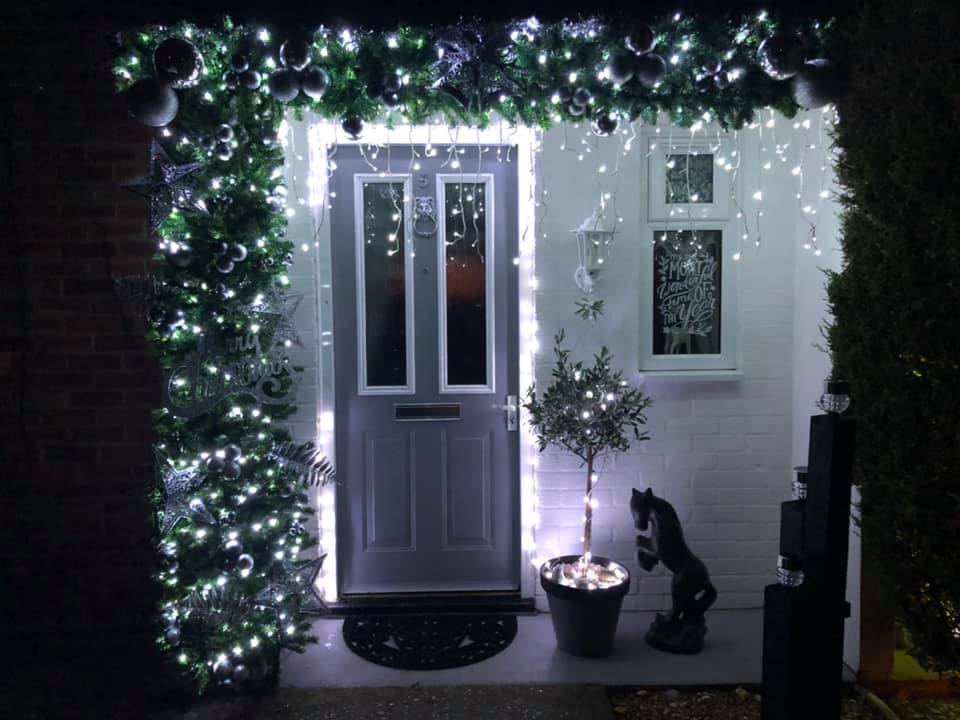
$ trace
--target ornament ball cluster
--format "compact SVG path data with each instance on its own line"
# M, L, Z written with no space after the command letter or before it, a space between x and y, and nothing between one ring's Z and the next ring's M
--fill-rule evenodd
M821 58L806 60L807 49L803 39L798 35L787 33L777 33L764 40L758 49L758 60L763 70L772 78L779 81L792 80L794 98L801 107L807 109L817 109L837 101L842 93L843 87L842 77L837 67L829 60Z

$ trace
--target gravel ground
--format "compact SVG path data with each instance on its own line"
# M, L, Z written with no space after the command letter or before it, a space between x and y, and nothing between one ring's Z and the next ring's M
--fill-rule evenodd
M723 689L688 690L683 691L671 690L652 691L631 689L611 688L609 692L615 718L626 720L653 720L661 718L672 720L760 720L760 696L755 692L740 687L733 690ZM842 716L843 720L876 720L876 716L855 697L845 698Z
M925 701L923 702L899 703L893 705L894 711L904 720L960 720L960 701Z

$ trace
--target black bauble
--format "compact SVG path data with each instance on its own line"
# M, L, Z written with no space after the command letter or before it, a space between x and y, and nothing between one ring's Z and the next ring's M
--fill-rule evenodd
M177 95L170 87L152 78L146 78L135 83L125 92L124 97L131 112L137 121L151 127L162 127L168 124L176 117L179 107Z
M165 84L178 89L194 86L198 83L202 74L204 64L202 56L193 44L181 38L171 37L160 43L154 51L154 66L159 80Z
M299 78L296 72L288 68L281 68L270 74L268 81L268 87L270 92L273 97L282 102L288 102L296 98L300 90Z
M211 251L214 255L223 255L228 252L230 246L225 242L213 242L210 247Z
M218 140L222 142L230 142L234 137L234 129L228 124L221 124L217 130L216 135Z
M634 74L635 56L627 53L617 53L610 58L606 67L607 74L610 80L615 84L622 85L628 82L632 79Z
M211 135L202 135L198 140L198 144L202 149L209 150L213 150L217 143L216 138Z
M239 79L237 73L230 71L232 72L227 72L224 76L224 82L227 88L232 90L236 89L239 85Z
M240 73L238 77L239 82L245 89L255 90L259 88L262 82L261 75L257 70L249 69Z
M241 465L235 461L231 462L227 462L222 473L223 477L229 480L235 480L239 478L241 474Z
M591 92L586 87L579 87L574 90L572 98L573 103L586 108L592 96Z
M238 73L246 71L249 67L249 59L243 53L237 52L232 55L230 62L232 69Z
M223 458L221 458L216 455L213 455L208 458L206 463L208 472L215 474L219 474L224 470L226 463Z
M764 40L758 50L758 60L764 71L772 78L776 80L783 80L791 78L798 73L803 65L806 55L806 47L802 38L798 35L790 33L777 33Z
M248 252L245 246L241 244L234 244L230 249L230 258L236 262L241 262L245 260L248 254Z
M363 132L364 126L363 120L358 117L346 117L341 123L341 127L346 134L352 139L355 140L359 139Z
M233 539L227 541L224 546L224 552L228 558L237 559L243 550L242 544L237 540Z
M651 88L661 82L666 73L666 62L660 55L653 53L648 53L637 58L635 69L635 76L644 87Z
M231 443L224 447L224 452L225 458L229 461L231 461L241 457L242 453L241 447L235 444Z
M570 115L573 116L578 117L584 114L586 109L584 106L572 102L568 104L567 109Z
M396 107L400 104L401 100L400 95L395 92L391 92L387 91L382 94L381 99L385 106L392 108Z
M176 252L168 252L166 255L167 260L174 266L180 268L186 268L192 263L192 256L190 252L184 249L181 249Z
M815 59L805 62L793 80L793 94L797 104L806 109L817 109L838 101L844 90L844 80L838 68L830 61L826 59Z
M148 320L152 323L158 325L165 324L167 318L171 316L168 308L162 305L156 305L151 307L150 307L147 313Z
M614 114L606 111L602 111L596 116L593 123L593 128L597 135L609 135L615 132L619 126L619 118Z
M274 131L268 131L263 134L261 142L268 147L272 147L276 146L279 142L278 134Z
M235 266L234 261L227 256L222 256L215 261L215 266L218 271L223 274L228 274L233 271Z
M557 91L557 95L560 101L564 103L568 103L572 100L573 94L573 89L570 85L565 85L560 87Z
M232 147L228 143L222 142L217 144L214 150L214 154L219 160L226 161L231 160L233 153Z
M328 72L323 68L315 66L311 66L304 71L300 77L300 83L302 91L312 99L317 100L323 97L329 85L330 79Z
M385 93L399 93L402 86L401 78L395 73L389 73L383 77L383 88Z
M305 38L292 38L287 40L281 45L279 53L281 63L284 67L291 68L298 71L303 69L310 63L310 44Z
M625 44L630 50L639 55L649 53L653 48L656 38L653 29L647 25L640 25L632 29L625 39Z
M723 89L727 88L730 84L730 78L728 72L725 70L719 70L713 77L714 82L718 89Z

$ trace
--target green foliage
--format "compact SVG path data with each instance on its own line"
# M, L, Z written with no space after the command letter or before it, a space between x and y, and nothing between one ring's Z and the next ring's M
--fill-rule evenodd
M960 412L960 334L956 312L960 298L960 182L960 137L952 130L960 120L960 77L952 69L960 66L960 47L952 30L960 26L960 5L929 0L906 3L883 0L865 4L846 27L850 74L849 94L840 107L838 178L844 189L843 248L846 264L841 273L829 276L828 293L835 320L827 332L836 374L850 380L854 414L859 418L856 477L861 489L864 548L882 578L888 602L911 635L918 658L932 670L960 669L960 484Z
M577 300L575 314L585 320L596 321L602 315L604 308L604 301L601 299L592 299L588 297L582 297Z
M612 451L627 451L633 439L639 441L649 439L642 427L647 423L644 411L653 402L638 389L630 387L622 377L622 371L611 369L612 356L605 346L595 355L593 364L588 366L582 361L570 361L570 351L562 347L564 336L562 329L555 337L555 363L552 373L552 382L539 398L534 388L529 389L524 407L529 413L531 426L538 440L540 452L552 443L560 446L588 462L601 453Z
M310 623L293 602L280 612L252 600L267 587L282 560L296 561L317 542L305 528L314 512L307 494L312 483L325 480L330 468L301 446L292 446L290 434L281 423L295 411L293 405L260 403L241 395L224 400L210 411L194 418L175 417L164 408L154 412L158 441L158 472L169 464L179 469L197 466L201 482L195 495L217 522L211 525L198 517L182 518L160 542L162 602L156 619L158 643L202 692L212 680L211 668L220 656L247 667L261 684L274 675L281 649L302 650L307 642ZM278 130L286 109L267 94L226 89L221 80L232 54L246 42L246 31L228 26L206 33L182 23L167 30L127 34L114 70L125 84L153 74L153 50L165 36L189 37L203 55L207 75L197 87L179 90L180 110L170 137L158 137L176 163L200 162L203 166L195 175L197 192L210 213L174 212L158 229L160 251L155 257L155 273L164 286L160 305L182 313L179 323L156 322L149 334L165 369L183 364L200 346L222 347L260 325L259 345L265 350L274 345L273 326L256 307L258 296L289 284L285 274L294 245L284 237L286 218L266 201L282 187L283 150L262 140ZM198 138L213 134L224 122L232 126L238 146L229 161L216 159L198 145ZM206 459L231 444L241 449L243 462L239 479L206 470ZM214 264L221 243L243 244L250 254L228 274L219 273ZM235 539L255 563L247 575L237 569L226 548ZM192 260L185 268L172 264L163 250L174 243L188 248ZM219 371L245 356L234 350L223 357ZM165 507L162 486L154 493L160 521ZM178 626L182 637L168 642L166 628Z
M624 52L627 28L590 21L530 25L524 21L503 25L464 24L454 28L401 27L389 34L354 29L346 40L339 29L321 27L312 36L313 61L329 71L331 82L324 96L315 102L302 94L290 104L299 114L308 108L327 118L356 116L370 121L384 115L391 124L402 118L415 124L440 116L452 124L488 125L494 114L511 122L544 128L561 121L581 122L584 118L570 113L566 103L555 101L554 95L562 86L586 87L593 96L590 113L615 112L626 118L655 122L659 113L666 113L674 123L685 126L704 120L704 112L725 127L739 127L749 122L758 108L771 107L791 116L797 111L789 83L772 80L757 66L756 55L760 43L775 31L799 32L806 40L811 58L825 55L832 31L832 21L786 22L769 13L734 17L663 16L653 22L657 52L667 60L667 75L656 88L646 88L635 79L619 87L599 78L611 56ZM182 24L168 29L128 33L125 44L138 50L152 47L165 36L183 36L186 30L213 48L221 44L228 49L218 56L203 53L211 61L200 87L181 93L181 101L209 90L219 97L244 94L240 91L222 93L224 65L240 42L249 50L253 68L269 75L281 38L259 39L258 28L237 26L227 20L219 29L202 30ZM456 39L464 27L475 27L485 43L477 54L483 61L462 69L462 75L478 77L488 91L480 102L464 102L463 94L450 84L437 82L438 41ZM129 55L119 59L116 69L122 85L150 70L153 61L135 51L136 64ZM400 93L401 106L391 112L378 96L385 76L394 72L407 79ZM716 69L741 71L734 82L722 88L711 80ZM187 103L198 116L217 116L217 103ZM267 96L265 87L251 95Z

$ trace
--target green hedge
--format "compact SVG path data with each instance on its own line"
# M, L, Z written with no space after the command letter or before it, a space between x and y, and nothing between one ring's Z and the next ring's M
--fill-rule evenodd
M855 413L860 419L856 471L862 494L864 546L881 575L887 600L912 637L918 658L932 670L960 669L960 363L960 36L960 5L932 0L871 0L846 21L845 40L849 55L849 93L840 107L838 178L844 190L843 246L846 264L841 274L830 274L828 292L835 319L828 336L837 375L851 379Z

